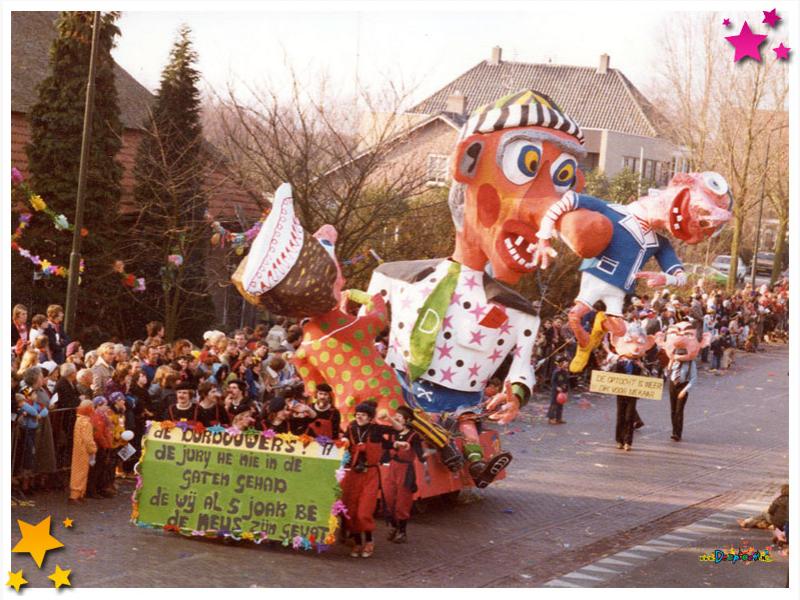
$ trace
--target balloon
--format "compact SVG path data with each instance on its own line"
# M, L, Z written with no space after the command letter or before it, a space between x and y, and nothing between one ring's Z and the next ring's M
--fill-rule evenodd
M556 402L561 405L567 404L566 403L568 398L566 393L564 392L559 392L556 397Z
M121 435L121 439L127 442L131 441L134 437L134 433L133 432L129 430L125 430Z

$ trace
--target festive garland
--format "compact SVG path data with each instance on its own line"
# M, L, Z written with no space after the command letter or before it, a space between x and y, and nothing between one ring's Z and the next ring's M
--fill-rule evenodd
M339 527L339 515L348 516L346 507L341 498L341 489L339 485L344 477L345 468L350 458L349 452L345 450L336 473L337 486L335 486L337 499L332 505L328 520L328 532L324 539L320 541L313 534L307 538L303 536L286 537L282 539L270 539L266 531L245 531L240 529L230 530L225 529L201 531L169 524L165 525L157 525L139 522L139 509L140 491L143 486L142 479L139 469L144 460L147 450L147 434L151 428L168 431L173 428L179 428L183 431L191 430L196 433L209 432L217 434L225 433L235 436L261 435L268 439L275 437L288 442L299 441L305 446L314 441L327 444L332 442L339 448L347 446L347 441L342 439L332 440L323 436L314 438L305 434L299 436L289 433L277 433L271 429L261 431L251 428L243 432L235 427L225 427L218 425L206 428L200 422L181 421L177 422L165 421L147 421L142 441L140 458L134 469L136 474L136 485L131 497L132 505L131 522L138 527L152 529L160 529L166 532L172 532L189 537L197 537L253 541L256 545L265 542L280 542L283 547L291 547L296 550L301 549L307 551L314 549L319 553L329 550L336 540L336 533Z
M39 256L33 254L28 250L20 245L18 241L29 224L32 217L31 213L22 213L19 218L19 224L12 236L11 243L11 248L16 251L24 258L32 262L35 266L40 268L43 275L53 275L61 277L67 277L69 273L68 267L61 266ZM85 267L85 261L81 259L78 273L83 274Z
M231 245L239 255L243 254L245 248L249 246L258 234L270 210L265 210L261 217L251 228L244 232L238 233L233 232L227 229L211 217L210 213L206 213L206 219L210 224L213 231L210 242L213 247L219 246L224 248L227 243Z
M121 275L122 279L122 285L129 288L134 292L144 292L146 289L145 278L141 277L138 278L133 274L125 272L125 265L123 261L117 260L114 264L114 271Z
M51 209L40 195L36 194L24 180L24 178L20 171L13 166L11 170L12 185L15 186L23 192L28 202L35 211L42 212L48 216L56 229L60 231L74 231L74 225L70 224L67 218L64 214L59 214ZM81 228L81 236L86 237L89 231L85 228Z

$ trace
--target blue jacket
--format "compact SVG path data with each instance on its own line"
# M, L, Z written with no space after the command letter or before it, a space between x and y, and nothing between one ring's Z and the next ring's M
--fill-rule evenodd
M662 270L668 274L683 269L683 265L675 253L667 238L650 230L643 232L639 222L626 206L606 202L590 196L578 194L575 209L581 208L601 213L610 220L613 226L612 238L608 246L597 256L583 261L579 270L588 272L602 280L628 293L632 292L636 284L636 275L651 257L655 257Z
M38 429L39 423L36 417L38 416L43 418L47 416L49 412L47 405L43 405L37 401L31 403L27 401L21 405L21 411L23 415L22 424L25 429Z

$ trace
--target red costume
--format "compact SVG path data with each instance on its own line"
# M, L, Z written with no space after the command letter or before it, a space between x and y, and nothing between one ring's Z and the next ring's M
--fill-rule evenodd
M395 522L406 521L410 518L414 494L417 490L415 466L415 457L424 462L423 450L419 434L411 429L405 432L396 432L391 442L399 441L408 442L409 448L391 450L391 462L388 470L383 480L383 489L387 515Z
M375 528L374 513L380 484L379 463L384 451L384 442L386 435L393 431L390 427L372 423L362 427L358 425L353 421L348 428L346 436L350 443L349 450L351 455L349 465L341 484L342 500L347 507L346 527L349 533L373 532Z

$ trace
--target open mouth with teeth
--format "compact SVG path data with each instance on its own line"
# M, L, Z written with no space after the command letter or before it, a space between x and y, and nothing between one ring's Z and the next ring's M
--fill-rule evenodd
M496 243L497 252L504 262L511 270L519 272L530 272L534 270L533 258L537 243L536 230L526 223L519 221L510 221L505 223Z

